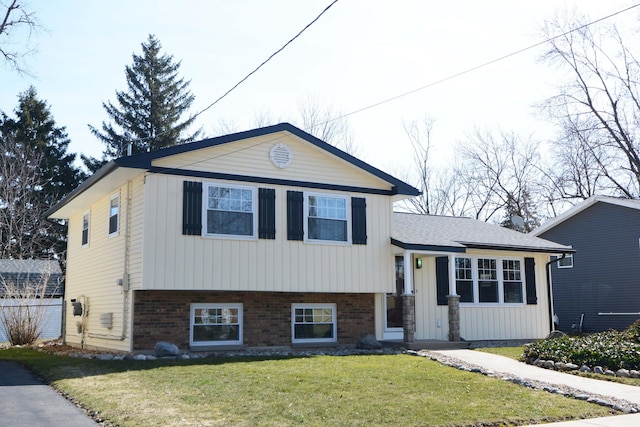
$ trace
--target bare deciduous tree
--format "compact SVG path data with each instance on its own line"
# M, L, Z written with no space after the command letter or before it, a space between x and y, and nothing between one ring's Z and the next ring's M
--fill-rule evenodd
M568 30L579 26L577 21L557 19L548 23L545 29L547 36L564 34L549 41L549 49L541 59L570 72L570 79L560 87L558 95L548 99L543 106L561 126L563 132L558 142L565 151L565 156L555 165L561 167L557 177L557 196L567 199L582 199L598 192L629 198L638 198L640 194L640 148L638 144L640 133L640 64L615 26L592 25L570 32Z
M37 151L32 146L15 143L10 136L0 136L0 258L15 259L42 258L45 254L53 252L53 248L47 247L51 242L50 236L53 225L42 216L49 206L45 206L35 194L42 190L44 184L38 171L42 161L42 153Z
M23 58L34 50L27 44L20 43L24 51L13 49L10 47L19 43L11 43L11 37L20 31L27 31L27 40L38 25L34 13L25 9L19 0L9 0L8 2L0 1L0 53L4 59L7 65L20 73L26 73L26 69L23 64Z
M462 160L457 172L467 187L468 197L464 211L468 215L484 221L500 222L506 225L505 220L514 215L522 217L526 225L525 229L530 230L538 224L535 202L537 195L538 169L538 154L536 144L528 140L523 140L515 134L502 132L497 136L489 132L477 131L457 148Z
M357 148L347 117L339 117L343 114L330 106L323 107L317 98L308 97L298 105L298 111L301 123L300 127L307 132L328 143L352 155L357 155Z

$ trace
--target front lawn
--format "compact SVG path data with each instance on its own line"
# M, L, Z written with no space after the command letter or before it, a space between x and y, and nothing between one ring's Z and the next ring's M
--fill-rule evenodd
M56 356L28 349L0 349L0 359L17 361L29 365L59 388L114 425L127 426L224 426L355 425L421 425L425 426L520 425L556 420L604 416L612 413L610 409L557 395L534 390L478 374L445 367L431 360L408 355L322 356L295 358L213 358L177 361L102 361Z

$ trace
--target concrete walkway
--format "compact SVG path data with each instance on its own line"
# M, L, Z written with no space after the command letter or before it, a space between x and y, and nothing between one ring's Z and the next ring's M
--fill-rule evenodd
M486 370L513 375L523 379L538 381L557 386L567 386L588 393L593 393L631 402L640 406L640 387L631 386L608 381L602 381L554 371L533 366L505 357L479 351L469 350L434 350L433 352L457 359L465 363L478 366ZM640 427L640 413L584 420L545 424L545 426L572 427Z
M97 423L78 408L57 393L50 387L42 382L29 371L18 364L9 362L0 361L0 424L4 426L31 427L96 427Z

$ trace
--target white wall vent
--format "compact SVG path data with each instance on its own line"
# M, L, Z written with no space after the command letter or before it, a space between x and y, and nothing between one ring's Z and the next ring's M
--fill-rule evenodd
M286 144L278 143L273 146L270 151L270 158L273 164L277 167L283 169L289 166L293 159L293 154Z

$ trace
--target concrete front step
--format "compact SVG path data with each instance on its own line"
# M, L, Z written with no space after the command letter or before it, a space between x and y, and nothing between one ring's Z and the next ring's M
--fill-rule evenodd
M383 346L398 348L401 347L411 350L434 350L457 349L468 349L470 346L470 342L462 341L453 342L455 341L431 340L421 340L413 342L404 342L400 340L386 340L381 342Z

